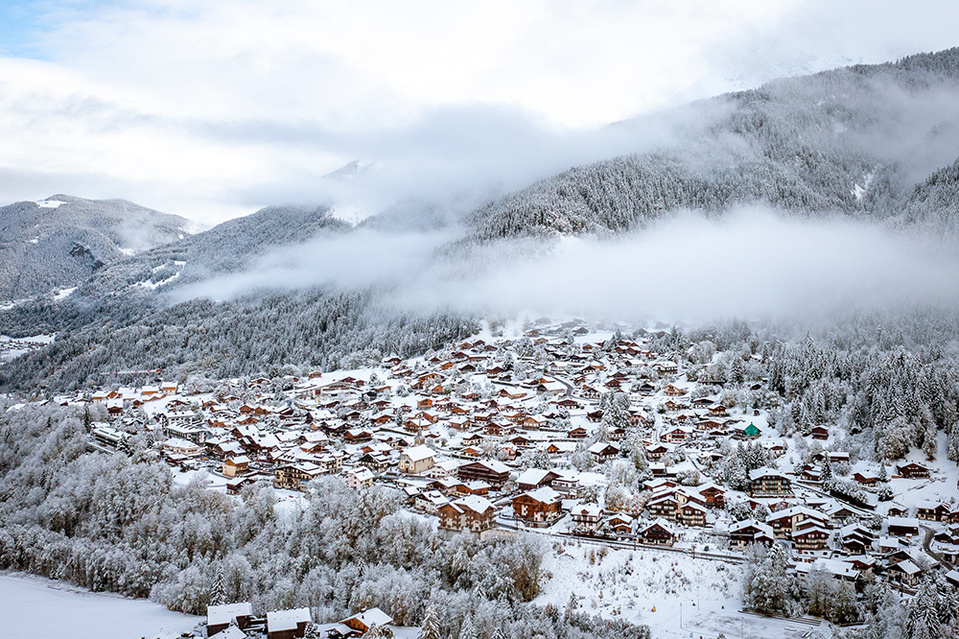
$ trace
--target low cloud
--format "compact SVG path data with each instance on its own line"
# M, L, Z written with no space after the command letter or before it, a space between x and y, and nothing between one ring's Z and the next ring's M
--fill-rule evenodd
M215 293L218 300L258 289L290 289L319 286L348 290L379 285L384 300L408 311L444 311L505 319L522 315L580 316L597 319L699 322L733 317L751 319L817 319L851 311L936 308L959 309L959 290L942 284L959 281L959 250L949 242L916 233L893 232L877 224L838 218L814 219L785 215L751 206L716 218L688 212L618 239L568 238L540 243L506 242L472 251L467 259L449 254L449 235L439 233L390 235L374 231L364 231L276 252L266 257L248 273L224 277L184 290L180 297Z

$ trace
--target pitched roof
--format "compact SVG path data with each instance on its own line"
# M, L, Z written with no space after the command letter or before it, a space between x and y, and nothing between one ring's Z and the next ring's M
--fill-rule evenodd
M394 619L377 607L375 607L341 621L341 623L345 623L350 620L354 619L360 622L364 625L368 627L375 625L381 626L391 624Z
M460 510L465 507L479 514L484 514L489 510L494 508L494 506L489 500L477 495L468 495L451 503L451 505Z
M207 613L207 619L208 625L214 625L227 624L233 619L239 617L252 615L252 605L248 602L241 602L228 604L208 606Z
M426 445L418 445L404 450L403 455L407 456L411 461L415 462L434 457L436 453Z
M309 607L293 609L267 612L267 626L270 633L279 631L296 629L298 623L312 621Z

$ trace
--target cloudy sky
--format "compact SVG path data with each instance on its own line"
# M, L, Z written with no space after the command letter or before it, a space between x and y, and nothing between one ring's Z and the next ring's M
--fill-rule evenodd
M703 0L511 1L279 0L4 0L0 12L0 204L64 193L94 198L120 197L210 224L271 204L335 202L344 215L364 215L409 198L468 203L573 165L656 143L655 131L639 129L628 136L605 125L776 77L801 74L850 63L869 63L955 46L959 5L952 0L907 3L879 0ZM323 178L353 159L369 163L366 172L351 180Z

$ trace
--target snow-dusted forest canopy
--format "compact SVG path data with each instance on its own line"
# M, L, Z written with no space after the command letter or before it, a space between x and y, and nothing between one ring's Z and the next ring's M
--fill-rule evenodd
M845 447L868 459L890 460L901 458L912 445L935 457L939 432L945 433L948 458L959 461L959 320L949 314L891 313L882 316L852 315L804 334L783 325L755 327L741 321L671 333L657 344L691 363L690 378L704 380L704 394L709 390L709 380L720 380L738 385L739 391L723 390L724 403L770 410L770 422L782 436L809 435L813 426L839 424L846 435Z
M256 613L308 605L315 619L334 621L375 605L387 609L398 624L418 625L432 606L443 636L456 635L468 616L482 637L503 629L507 636L526 638L545 632L556 639L597 637L640 639L649 636L647 628L575 612L526 605L540 591L542 543L525 535L484 543L467 534L444 538L425 519L400 511L398 494L392 488L374 487L355 492L338 477L316 480L302 498L277 504L272 485L253 485L237 500L207 489L199 480L183 486L174 483L167 465L145 460L139 453L150 443L145 432L133 440L133 457L85 452L87 436L82 412L54 407L30 406L2 413L0 433L0 568L24 570L95 589L154 599L174 610L202 614L214 595L229 601L252 601Z
M553 253L556 236L588 234L603 237L641 231L651 223L691 210L713 219L741 206L760 206L777 214L814 220L842 218L859 220L906 235L920 230L943 237L957 228L956 150L959 146L959 48L879 65L853 67L779 81L677 110L674 140L651 153L622 157L573 169L481 207L456 225L427 203L395 208L357 228L331 216L330 207L273 207L124 259L101 258L93 249L48 261L52 269L83 267L86 280L66 299L42 295L0 309L0 334L20 337L56 331L57 343L0 370L0 384L11 389L68 389L100 385L109 370L151 368L182 379L201 370L216 377L267 372L273 364L334 368L366 351L408 356L460 337L476 326L476 307L444 303L444 298L474 288L489 299L513 288L508 275L485 288L463 276ZM368 259L396 258L388 253L422 253L420 262L396 261L388 284L356 283L348 271L363 269L362 260L342 266L334 259L297 262L305 252L330 250L331 242L343 242L342 254L350 254L364 232L390 237L422 226L424 219L445 227L446 241L440 248L385 244ZM244 277L263 269L265 258L294 264L272 280ZM399 308L391 303L397 286L421 296ZM227 274L249 283L220 295L219 285ZM680 229L671 237L681 265L685 230ZM514 278L546 277L521 270ZM695 227L689 232L706 233L717 229ZM722 278L722 263L717 261L715 278ZM427 269L432 279L417 279Z
M39 202L18 202L0 209L0 300L46 293L56 287L74 287L108 264L123 259L126 254L143 251L185 238L192 223L183 218L151 210L123 200L96 201L65 195L55 195Z
M617 233L642 226L680 209L721 212L737 205L760 202L778 209L804 215L838 213L893 222L928 222L955 230L957 208L954 189L951 197L929 192L949 181L948 169L920 185L931 172L956 161L956 133L959 115L954 98L959 90L959 49L913 56L891 64L853 67L769 83L758 89L732 94L697 105L696 118L712 122L705 132L696 128L672 145L650 154L622 157L570 170L490 204L475 213L473 242L506 237L578 233Z

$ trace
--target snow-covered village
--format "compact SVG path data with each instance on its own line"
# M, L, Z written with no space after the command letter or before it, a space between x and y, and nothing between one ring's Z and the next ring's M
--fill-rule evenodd
M732 0L537 2L258 0L7 0L0 7L0 639L959 639L959 2L880 0Z
M408 360L369 351L366 368L332 371L286 371L275 377L164 382L158 370L152 383L37 399L36 403L72 408L83 421L88 450L125 458L162 460L172 471L173 483L243 501L267 499L278 522L310 509L309 496L333 490L393 500L411 525L425 525L443 537L465 536L482 541L524 537L544 553L529 592L534 603L568 613L577 610L648 627L654 636L809 636L809 630L862 625L870 597L890 589L910 600L941 583L959 585L959 511L956 462L948 459L946 435L890 464L862 451L862 440L822 418L786 413L760 353L722 352L705 340L680 353L667 349L675 338L669 331L539 320L485 331L451 347ZM383 626L399 637L425 636L409 626L408 603L357 610L345 619L320 618L315 607L268 611L263 600L233 601L216 580L207 592L193 592L192 610L205 617L209 637L375 636ZM354 497L345 496L343 508L358 508ZM361 505L351 517L372 517ZM790 606L805 613L787 618Z

